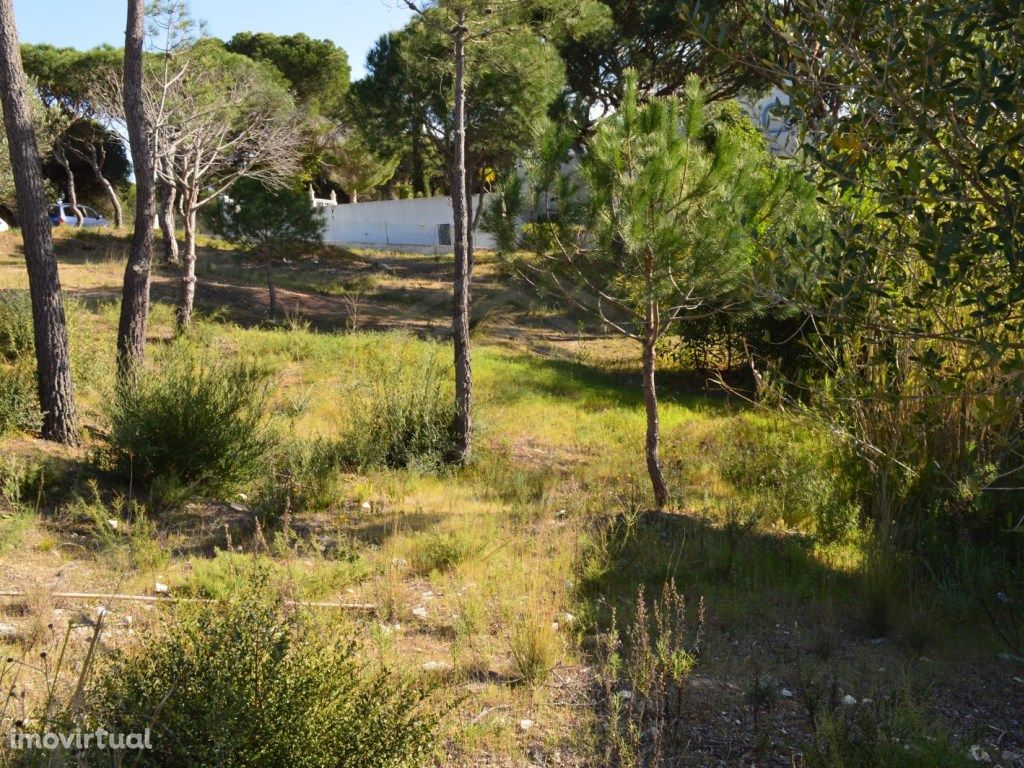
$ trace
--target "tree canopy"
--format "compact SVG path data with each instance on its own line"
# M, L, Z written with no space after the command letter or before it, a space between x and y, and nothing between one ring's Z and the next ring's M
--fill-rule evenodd
M272 65L278 70L288 83L299 106L312 114L334 119L340 118L343 110L345 95L349 88L351 74L347 53L329 40L315 40L304 34L280 35L264 32L241 32L234 35L225 45L226 49Z

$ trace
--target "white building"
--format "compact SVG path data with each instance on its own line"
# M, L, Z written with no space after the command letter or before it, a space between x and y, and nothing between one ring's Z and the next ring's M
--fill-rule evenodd
M322 210L325 224L324 238L326 242L357 247L438 254L453 252L452 226L454 217L451 197L437 197L338 204L335 200L314 199L313 204ZM494 238L489 234L476 229L474 233L474 246L483 249L495 248ZM478 196L473 196L474 207L479 201Z
M454 216L450 197L438 197L339 204L334 193L327 199L314 198L311 191L312 204L323 211L325 223L325 242L354 247L439 254L452 252L452 229ZM792 127L776 113L778 106L788 104L787 95L776 87L769 94L755 101L741 100L742 104L753 120L764 133L774 155L791 156L798 147L798 138ZM483 249L495 248L494 237L477 229L474 233L474 246ZM480 202L473 196L474 207Z

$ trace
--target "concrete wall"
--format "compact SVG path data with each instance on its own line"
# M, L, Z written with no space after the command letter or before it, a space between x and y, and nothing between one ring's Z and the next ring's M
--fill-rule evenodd
M441 243L439 228L446 224L449 231L454 220L450 196L403 200L392 200L351 204L332 204L328 201L318 199L313 202L323 213L325 224L325 241L345 246L439 253L452 253L452 246ZM478 230L474 234L475 247L483 249L493 248L495 244L491 236ZM474 207L478 201L474 195Z

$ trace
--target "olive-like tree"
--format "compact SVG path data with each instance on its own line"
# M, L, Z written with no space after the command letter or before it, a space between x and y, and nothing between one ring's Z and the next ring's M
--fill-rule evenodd
M68 337L57 264L54 253L40 166L40 157L33 125L30 93L21 58L12 0L0 0L0 98L16 192L30 288L40 405L43 413L42 433L44 437L66 444L78 443L77 412L71 373Z
M548 289L555 290L621 334L636 341L641 348L643 397L646 415L646 463L658 508L665 506L670 496L659 457L660 423L656 383L658 343L676 323L739 309L746 300L742 287L751 277L761 237L797 199L794 174L771 159L762 138L737 130L727 122L715 123L696 76L687 81L684 98L654 98L641 104L635 75L630 72L619 112L600 121L579 162L578 172L567 178L543 167L534 176L545 189L533 198L551 200L556 213L535 225L536 253L517 262L524 273ZM494 206L509 225L524 211L524 184L517 180L514 195L500 195ZM546 163L557 162L558 152L540 152ZM509 252L519 245L502 237Z

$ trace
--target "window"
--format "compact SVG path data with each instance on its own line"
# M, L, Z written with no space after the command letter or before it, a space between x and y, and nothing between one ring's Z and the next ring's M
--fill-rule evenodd
M437 229L438 235L438 244L444 246L452 246L452 224L447 223L438 225Z

